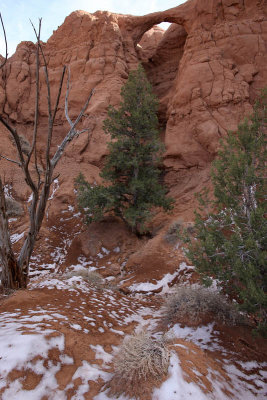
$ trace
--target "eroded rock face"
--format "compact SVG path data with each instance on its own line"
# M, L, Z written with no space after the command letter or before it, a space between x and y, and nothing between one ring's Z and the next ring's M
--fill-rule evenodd
M266 81L266 70L263 66L266 62L266 20L263 15L263 9L255 4L253 9L249 8L250 2L226 1L222 5L215 1L203 2L198 1L196 10L200 10L198 16L193 23L192 29L186 28L188 33L184 48L184 52L174 83L174 88L168 102L166 135L165 137L167 152L166 166L176 169L195 166L203 167L215 156L218 144L218 139L225 134L227 130L234 130L241 119L251 111L251 103L258 89L262 87ZM205 14L207 18L206 25L201 25ZM207 14L209 4L211 13Z
M184 4L169 10L138 17L99 11L93 14L83 11L73 12L43 46L47 60L53 103L54 104L63 64L69 66L71 73L71 89L69 97L70 118L75 119L91 89L95 87L95 93L84 115L80 128L89 128L89 133L84 133L72 142L57 168L59 175L59 187L49 210L51 215L56 215L60 208L74 202L73 181L81 170L90 182L100 182L99 174L107 151L107 137L101 128L109 105L119 106L121 86L126 82L130 70L136 68L139 62L143 63L160 103L159 115L162 133L166 148L164 160L166 172L166 182L176 202L173 216L158 215L155 221L156 226L166 226L181 214L186 222L192 220L195 204L194 193L209 183L209 167L217 152L219 139L230 129L234 130L241 119L252 110L252 104L256 96L267 81L267 28L265 0L190 0ZM33 124L35 97L35 44L23 41L0 73L0 113L11 120L19 132L29 140ZM39 153L42 157L46 137L47 109L45 78L41 67L40 114L38 139L40 143ZM53 138L53 149L57 146L69 128L64 111L65 81L56 120ZM15 174L13 166L2 160L0 168L5 170L6 181L13 181L15 190L22 200L26 200L30 194L20 174ZM1 129L0 153L15 158L16 153L5 131ZM166 21L173 24L164 34L156 24Z
M44 46L48 64L52 95L55 99L62 66L70 65L72 87L69 100L70 115L74 119L91 89L95 88L96 92L86 111L82 125L90 128L90 141L85 134L77 140L72 153L77 161L99 165L106 152L106 137L101 129L108 105L119 105L121 86L125 83L130 69L135 68L140 58L147 61L145 65L149 77L161 102L160 118L166 125L165 137L166 151L165 165L170 169L206 166L216 153L219 138L229 129L235 129L241 118L251 111L251 102L266 80L266 34L267 24L264 12L264 1L258 2L235 0L192 0L173 9L140 17L127 16L98 11L94 14L78 11L71 14L52 36ZM30 42L22 42L3 70L1 84L3 89L6 76L6 92L1 89L0 102L1 111L15 123L23 134L29 135L34 113L35 89L34 85L35 65L35 45ZM44 76L41 71L40 132L44 137L47 112L46 92ZM55 138L62 138L68 127L65 121L62 98L55 128ZM163 20L175 23L163 34L160 28L149 29Z
M145 33L142 38L138 45L137 44L138 57L142 62L142 63L146 62L154 55L155 51L156 50L164 35L165 31L161 28L159 26L155 25L155 26Z
M165 33L153 54L144 64L145 69L150 81L154 88L155 93L160 100L159 113L159 120L163 130L166 130L167 114L167 108L170 100L176 89L174 82L177 75L180 63L184 53L184 47L187 36L185 29L180 25L172 24Z

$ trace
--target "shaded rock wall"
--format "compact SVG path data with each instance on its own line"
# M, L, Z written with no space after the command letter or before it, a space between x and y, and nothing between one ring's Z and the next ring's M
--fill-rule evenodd
M154 89L155 94L160 99L159 112L159 120L162 127L165 131L167 120L167 107L170 99L173 95L176 89L174 83L174 81L177 75L181 59L184 53L184 47L187 36L185 29L180 25L172 24L165 33L154 52L147 61L143 63L148 77Z

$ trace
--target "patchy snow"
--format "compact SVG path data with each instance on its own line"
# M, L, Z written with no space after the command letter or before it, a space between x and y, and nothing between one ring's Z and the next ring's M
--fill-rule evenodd
M219 344L219 340L217 336L218 332L214 330L214 323L209 323L211 324L199 326L195 328L190 327L186 326L183 327L179 324L175 324L168 332L168 337L171 338L185 339L191 341L196 344L204 350L224 350Z
M16 233L10 236L10 239L12 244L16 243L24 237L25 232L23 232L19 234Z
M110 374L99 369L99 366L95 365L90 365L88 362L84 361L82 366L78 368L73 377L73 380L80 378L82 381L82 385L80 385L78 390L72 398L74 400L80 400L84 398L84 396L83 395L89 391L89 387L88 381L95 381L102 377L103 380L107 380L110 375Z
M12 191L13 189L11 184L7 184L3 186L5 197L12 199L14 199L12 195Z
M51 305L49 310L38 308L29 311L24 316L19 308L12 313L3 313L0 317L0 388L4 389L1 395L3 400L38 400L42 398L64 400L68 398L67 391L74 387L75 380L80 382L71 398L75 400L84 400L90 391L90 381L108 381L111 376L109 370L113 352L107 353L105 343L109 344L112 336L122 340L129 328L137 332L146 328L156 338L162 334L158 329L158 323L161 318L161 310L150 303L150 298L147 294L162 287L162 293L170 292L169 284L180 274L194 269L182 262L174 273L168 273L159 281L135 283L129 287L132 292L146 292L146 296L138 293L127 297L107 289L99 291L89 285L82 276L59 275L60 265L64 264L67 252L75 233L71 237L52 226L51 230L60 233L61 243L51 249L52 263L44 264L40 256L33 256L31 265L29 289L42 288L64 290L68 299L62 309ZM214 391L204 394L200 386L195 383L186 381L179 358L176 354L171 354L168 379L158 388L153 391L152 400L239 400L264 400L266 372L267 363L258 363L252 360L247 362L222 360L218 362L228 378L228 382L216 371L212 371L207 368L205 377L212 385ZM219 338L219 334L212 323L194 328L175 324L168 332L167 337L175 339L183 339L194 343L203 350L224 356L227 352ZM89 341L88 345L94 353L94 361L82 360L76 367L74 359L65 353L65 338L63 334L53 330L53 320L57 320L57 326L72 328L72 334L82 335L86 333L90 341L90 335L94 336L93 346ZM64 272L86 272L98 269L101 259L112 253L119 253L121 248L117 246L111 251L102 246L96 258L89 260L82 256L78 260L77 264L71 266ZM22 379L19 377L7 384L8 374L14 369L21 371L31 371L40 376L40 381L33 390L24 390ZM63 365L75 366L72 376L64 389L60 389L56 378ZM94 397L94 400L114 400L118 397L108 397L107 392L103 391ZM57 360L49 360L49 351L53 349L58 349L59 353ZM23 237L24 233L13 235L14 243ZM72 206L68 206L66 213L75 211ZM144 299L150 305L146 307L140 304ZM177 348L187 349L186 345L176 344ZM199 371L192 371L196 376L203 377ZM118 400L132 400L121 395ZM225 389L232 393L229 398L225 393ZM58 188L53 187L52 197ZM73 312L73 319L69 317L69 312ZM39 354L41 358L33 361ZM131 276L120 282L126 282ZM80 304L76 305L79 297ZM108 280L115 279L110 276ZM64 316L64 310L68 312Z
M32 201L33 197L33 193L31 193L27 201L29 203Z
M82 327L78 324L70 324L69 326L73 329L78 330L82 330Z
M224 369L231 378L233 398L240 400L254 400L255 398L265 400L267 392L266 389L266 381L263 380L260 374L256 373L252 373L254 367L248 369L249 373L245 373L241 371L233 364L229 363L229 365L224 365ZM265 365L265 368L267 363L256 363L258 368ZM214 382L214 386L216 389L219 385L220 387L219 382ZM221 398L224 399L224 397Z
M52 200L53 199L56 192L59 188L59 183L58 179L55 179L52 186L52 192L49 198L48 199L48 200Z
M10 223L14 222L18 220L18 218L14 217L13 218L9 218L8 221Z
M136 283L132 285L129 287L130 291L134 292L138 291L147 292L151 292L156 290L162 288L162 290L161 294L162 294L169 290L169 286L168 284L172 282L175 278L175 277L179 275L179 271L180 270L176 271L172 274L168 273L160 280L155 283L147 282L140 283Z
M62 352L64 348L64 336L60 334L52 337L47 336L55 331L48 328L40 328L37 322L44 321L48 317L44 315L39 318L35 316L23 316L18 312L16 313L3 313L0 317L0 347L1 351L0 364L0 389L5 387L7 378L9 374L13 369L20 370L26 370L28 369L41 376L41 380L34 390L23 390L21 380L18 378L9 383L8 387L2 393L2 400L19 399L17 400L40 399L47 395L47 391L53 391L57 386L57 382L54 375L59 371L61 365L59 362L55 365L47 359L49 350L55 348ZM63 357L62 364L71 362L69 358L65 361ZM39 355L43 358L36 361L32 361ZM27 334L23 334L25 329ZM46 365L45 360L48 360Z
M176 354L172 354L170 358L170 364L168 372L169 376L167 380L163 383L159 389L155 389L152 396L152 400L206 400L207 398L197 385L192 382L189 383L185 381L182 370L180 366L180 362Z
M101 345L90 345L90 346L95 352L95 358L103 360L104 364L106 364L110 363L112 359L112 355L106 352Z
M104 247L101 248L101 249L103 253L107 255L110 254L110 251Z
M169 285L181 272L185 271L189 271L193 272L194 268L193 266L188 266L185 262L181 262L183 263L180 263L179 268L172 274L168 273L160 280L156 281L156 283L148 282L146 282L136 283L130 286L129 289L134 292L146 292L148 293L159 289L162 288L161 294L163 294L169 291L170 290Z
M179 268L179 272L191 270L194 270L195 268L194 266L190 266L188 265L184 262L182 262L181 264L180 262Z
M74 291L81 290L87 293L90 289L89 285L85 282L81 276L74 276L68 279L64 279L64 277L63 276L61 280L57 276L52 277L51 278L51 274L48 278L43 280L34 282L34 281L30 283L29 288L33 289L36 288L43 288L63 290Z

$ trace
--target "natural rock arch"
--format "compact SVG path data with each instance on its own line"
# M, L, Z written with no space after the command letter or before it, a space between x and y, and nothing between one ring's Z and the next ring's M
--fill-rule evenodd
M167 114L168 102L172 95L173 90L175 90L175 81L177 78L179 71L179 66L184 53L184 49L187 37L187 33L183 27L183 26L173 23L169 27L163 34L152 54L144 52L140 54L147 56L146 58L141 59L143 65L146 71L148 78L152 85L155 93L159 100L159 120L162 130L165 131L167 119L166 112ZM139 43L142 43L145 34Z

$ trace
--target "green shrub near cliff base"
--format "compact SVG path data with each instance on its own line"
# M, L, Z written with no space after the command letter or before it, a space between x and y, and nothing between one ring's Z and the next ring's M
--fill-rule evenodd
M266 261L267 250L266 197L266 139L267 117L267 90L265 89L255 105L253 114L240 125L236 133L228 133L223 141L217 158L213 164L212 175L215 201L210 201L205 191L199 196L200 208L195 214L195 238L185 234L185 241L189 244L187 253L188 257L202 277L204 283L211 285L211 277L216 278L225 292L237 298L240 308L252 313L256 316L259 326L266 326L266 313L267 299L266 292L267 284Z

